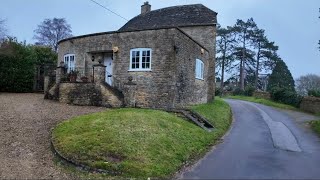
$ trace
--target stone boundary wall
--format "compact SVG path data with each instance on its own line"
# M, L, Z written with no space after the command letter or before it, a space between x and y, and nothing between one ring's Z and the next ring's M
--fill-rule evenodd
M271 94L268 92L256 91L253 93L253 97L257 98L268 99L268 100L271 99Z
M93 106L114 107L122 107L123 105L123 98L117 95L108 87L102 84L88 83L60 83L59 90L59 101L63 103L78 105L89 106Z
M314 97L304 97L301 102L300 107L301 110L313 113L320 113L320 98Z

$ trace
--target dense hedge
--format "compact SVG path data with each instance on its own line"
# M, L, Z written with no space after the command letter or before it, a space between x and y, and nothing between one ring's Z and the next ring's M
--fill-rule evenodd
M309 90L308 93L309 96L320 97L320 90Z
M286 104L291 105L297 107L299 107L302 100L302 96L300 96L294 91L289 90L285 88L273 88L270 93L271 93L271 98L275 101Z
M8 40L0 43L0 92L32 92L33 88L34 78L36 65L44 61L49 61L54 63L56 55L50 49L42 47L31 46L11 40ZM50 52L48 57L42 55L48 52Z

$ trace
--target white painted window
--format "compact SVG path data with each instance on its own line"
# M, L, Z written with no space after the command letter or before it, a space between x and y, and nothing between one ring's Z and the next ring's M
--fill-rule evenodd
M67 68L67 73L71 73L70 72L75 70L75 55L73 54L68 54L64 56L64 63L66 70Z
M149 71L151 70L151 66L152 50L149 48L137 48L135 49L131 49L130 52L130 65L129 70L132 71Z
M196 59L195 75L196 78L199 79L203 80L204 78L204 64L200 59Z

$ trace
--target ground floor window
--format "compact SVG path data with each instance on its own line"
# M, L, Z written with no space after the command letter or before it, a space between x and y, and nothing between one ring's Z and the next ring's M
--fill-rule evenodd
M136 48L130 50L130 65L129 70L134 71L147 71L151 70L151 64L152 50L149 48Z
M204 63L201 61L203 60L197 59L196 60L195 76L198 80L199 79L203 80L204 78Z
M66 70L67 68L67 73L71 73L70 72L75 70L75 55L73 54L68 54L64 56L64 63Z

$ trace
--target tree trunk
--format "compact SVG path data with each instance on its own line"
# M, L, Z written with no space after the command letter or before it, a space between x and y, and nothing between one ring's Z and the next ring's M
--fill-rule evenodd
M260 59L260 44L259 42L258 49L257 58L257 62L255 76L255 81L254 84L255 82L254 86L257 91L258 87L258 77L259 73Z
M224 45L225 46L224 49L225 49L223 53L222 62L222 67L221 82L220 88L221 90L220 97L224 96L223 95L224 89L224 78L225 64L226 54L225 56L226 52L226 41Z
M243 90L244 90L244 67L245 53L245 48L243 48L242 53L242 55L240 63L240 89Z

